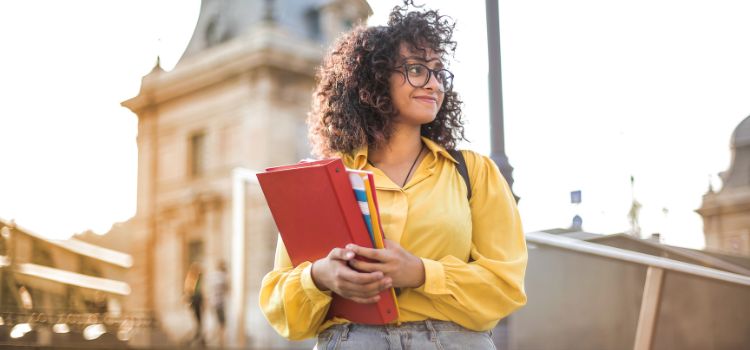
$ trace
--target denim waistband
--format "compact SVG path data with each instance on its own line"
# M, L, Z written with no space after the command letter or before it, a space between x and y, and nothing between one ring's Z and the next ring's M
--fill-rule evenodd
M420 321L404 322L399 325L394 324L382 325L371 325L354 323L340 324L331 327L334 328L345 328L349 331L360 330L374 330L391 331L395 330L408 331L459 331L464 331L475 332L453 322L449 321L436 320L428 319L429 320Z
M361 344L369 344L368 341L378 343L387 342L391 347L402 348L393 344L402 344L405 338L407 343L411 341L427 341L431 344L454 341L467 342L472 345L467 348L488 349L495 348L487 337L491 337L491 331L481 332L470 330L453 322L428 319L423 321L405 322L398 325L394 324L382 325L371 325L352 323L338 324L327 329L318 335L318 344L326 344L333 339L338 343L348 341L350 337L356 336ZM446 339L439 340L440 334L447 335ZM412 344L417 348L422 348L417 344ZM457 336L448 335L453 332ZM422 334L427 336L417 336Z

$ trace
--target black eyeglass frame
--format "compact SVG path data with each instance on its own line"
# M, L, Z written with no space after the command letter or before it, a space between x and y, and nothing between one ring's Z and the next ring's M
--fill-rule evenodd
M448 70L444 68L437 69L433 70L424 64L420 63L404 63L404 64L394 67L394 69L404 75L408 83L412 86L416 88L422 88L427 85L434 74L440 83L440 92L446 92L451 91L453 87L453 82L454 74ZM409 77L408 70L410 66L420 66L428 71L427 77L422 85L414 84ZM448 83L446 88L446 83L440 80L438 74L442 71L448 73L447 79Z

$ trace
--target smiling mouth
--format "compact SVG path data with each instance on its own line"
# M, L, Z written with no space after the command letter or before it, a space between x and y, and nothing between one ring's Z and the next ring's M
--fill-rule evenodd
M420 100L418 101L434 104L436 104L437 100L432 98L424 97L415 97L415 99Z

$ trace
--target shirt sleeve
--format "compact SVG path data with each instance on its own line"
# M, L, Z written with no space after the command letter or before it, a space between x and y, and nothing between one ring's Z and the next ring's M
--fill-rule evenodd
M425 269L425 283L415 290L430 297L438 310L445 315L452 315L450 320L472 330L487 330L493 328L497 322L525 304L527 299L524 289L524 278L528 257L524 234L514 197L507 183L492 160L472 152L464 152L472 188L472 197L470 201L473 231L469 263L451 255L446 256L439 260L422 258Z
M291 340L299 340L315 336L317 330L324 320L332 299L330 291L324 292L319 290L312 280L311 272L312 262L304 262L293 268L287 252L280 237L278 237L273 270L266 274L262 281L259 300L260 308L271 326L282 336Z

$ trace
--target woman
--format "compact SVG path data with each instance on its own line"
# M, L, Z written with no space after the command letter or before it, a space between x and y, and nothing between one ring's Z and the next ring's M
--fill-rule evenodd
M394 8L387 26L355 29L341 38L333 47L319 71L319 81L308 123L315 152L322 157L341 157L349 168L369 170L374 173L386 248L377 250L351 245L333 249L326 258L292 267L282 241L278 243L274 269L264 277L260 298L261 307L270 324L283 336L290 339L302 339L318 335L318 349L358 347L362 349L411 348L494 348L489 332L499 320L526 303L523 285L527 256L520 220L512 194L497 168L489 158L470 151L463 151L473 195L467 200L467 186L456 168L457 161L445 150L454 148L463 135L460 101L452 88L452 74L444 68L446 56L455 51L455 42L451 41L453 24L435 11L411 11L406 6ZM394 325L374 326L355 324L339 318L325 319L332 292L364 304L377 302L380 290L398 287L399 320ZM370 263L352 259L357 255L373 259Z

